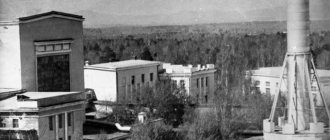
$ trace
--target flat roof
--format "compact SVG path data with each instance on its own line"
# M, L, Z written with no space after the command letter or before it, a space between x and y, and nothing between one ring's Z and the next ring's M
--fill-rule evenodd
M32 110L36 110L40 107L50 106L63 103L76 102L81 99L78 97L81 92L24 92L26 93L16 94L16 96L12 96L3 100L1 100L0 105L0 111L3 110L13 110L11 111L18 110L27 110L31 111ZM20 103L33 103L31 102L38 103L38 105L25 106L21 106ZM28 97L26 100L20 101L17 99L19 95L23 95Z
M52 11L44 13L28 16L24 17L20 17L19 20L20 21L26 21L39 18L42 17L52 15L57 15L69 17L74 18L81 19L85 19L82 16L73 14L66 13L57 11Z
M29 97L29 99L34 100L43 99L53 97L62 96L64 95L77 94L82 92L27 92L23 94L20 95L24 95Z
M89 68L104 69L113 69L113 70L126 68L141 67L157 65L160 65L160 63L156 61L139 60L127 60L123 61L113 62L97 64L85 66L85 68Z

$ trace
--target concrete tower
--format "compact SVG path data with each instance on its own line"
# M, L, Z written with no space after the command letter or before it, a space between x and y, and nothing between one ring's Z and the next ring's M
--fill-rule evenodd
M285 81L288 91L286 95L286 110L284 116L279 119L277 126L275 126L274 119L278 98L280 97L279 86L278 92L275 96L271 112L269 119L264 120L264 136L265 140L281 139L288 140L302 139L306 140L313 139L326 140L330 139L329 131L324 128L324 122L319 122L315 107L315 105L311 91L311 79L316 79L320 90L318 78L311 54L309 45L308 45L309 23L310 25L309 16L309 0L288 0L287 38L288 42L287 47L287 51L283 65L280 86L282 81ZM320 91L323 102L325 106L325 109L329 120L329 111L324 98L322 91Z

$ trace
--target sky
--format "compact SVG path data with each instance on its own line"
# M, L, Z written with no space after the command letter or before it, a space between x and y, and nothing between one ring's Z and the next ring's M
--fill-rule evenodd
M82 15L86 18L85 24L92 25L102 24L117 25L158 25L181 24L217 23L228 22L266 21L286 20L286 8L287 0L0 0L0 20L10 20L14 18L45 12L53 10ZM330 0L310 0L311 20L319 20L330 19L330 14L325 14L330 12Z

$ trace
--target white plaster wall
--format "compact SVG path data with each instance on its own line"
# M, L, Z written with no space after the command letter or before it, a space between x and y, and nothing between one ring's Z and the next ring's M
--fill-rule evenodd
M90 88L94 89L97 99L97 100L110 101L116 101L117 99L117 92L116 88L117 84L116 79L116 72L100 70L86 69L84 70L85 80L85 88Z
M3 119L3 123L7 124L6 125L6 127L2 128L0 128L0 130L34 130L32 129L38 130L38 116L2 116L1 119ZM13 128L13 119L18 119L19 128Z
M21 72L20 47L19 30L19 26L17 25L0 25L0 88L16 88L21 89L22 87Z

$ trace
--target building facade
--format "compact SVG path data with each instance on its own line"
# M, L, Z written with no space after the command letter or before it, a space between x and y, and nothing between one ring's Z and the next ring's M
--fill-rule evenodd
M84 68L85 78L85 87L94 89L96 94L97 100L104 101L110 101L120 103L136 103L140 98L143 88L148 87L153 87L158 79L158 71L160 63L158 62L142 60L127 60L123 61L106 63L90 65L86 65Z
M85 121L84 112L84 105L85 95L79 92L49 92L45 93L39 92L26 92L24 93L20 93L7 99L1 100L0 105L0 139L28 139L32 140L36 139L43 140L75 140L82 139L83 122Z
M85 119L84 115L85 111L84 103L85 97L84 91L83 60L83 28L82 23L84 19L82 16L59 12L53 11L49 12L20 18L14 21L0 21L0 102L0 139L31 139L48 140L50 139L59 140L82 139L82 126ZM21 92L16 93L15 89Z
M196 102L202 104L209 104L211 103L215 93L215 75L216 69L215 69L213 64L208 64L204 66L199 65L198 64L196 68L191 65L186 66L180 65L172 65L168 63L163 63L162 67L166 72L161 76L164 78L169 77L172 81L175 84L179 87L185 89L187 95L193 97L193 99L196 99Z
M251 78L252 84L262 93L273 95L275 95L278 90L280 82L280 78L282 69L282 67L263 67L256 70L251 70L246 72L247 78ZM328 105L330 104L330 70L323 70L317 69L316 72L320 79L320 83L321 89L324 95ZM323 105L322 102L318 86L316 82L316 79L312 77L312 84L311 91L314 96L314 100L316 100L316 104L319 105ZM287 92L286 81L285 79L282 83L281 88L281 92ZM283 78L286 79L286 73Z
M75 15L54 11L51 12L19 18L17 21L0 21L0 64L2 68L0 71L0 88L12 88L25 89L29 91L81 91L84 89L83 70L83 27L82 23L84 19L82 16Z

